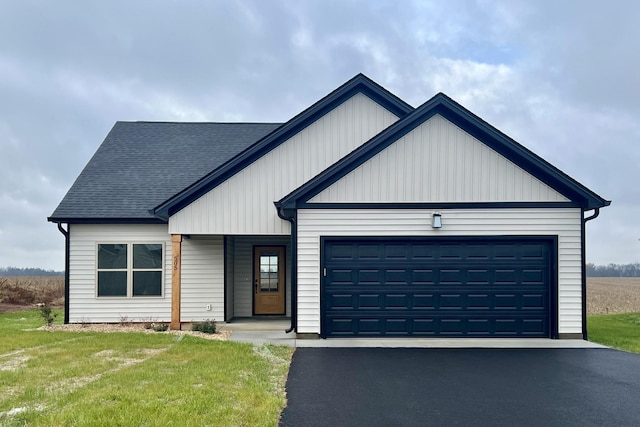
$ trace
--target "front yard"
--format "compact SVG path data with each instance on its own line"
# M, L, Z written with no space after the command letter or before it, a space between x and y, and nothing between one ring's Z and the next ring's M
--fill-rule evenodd
M259 347L226 341L207 340L187 335L126 333L70 332L53 332L37 330L42 324L38 311L33 310L0 315L0 425L61 426L83 425L162 426L275 426L286 401L284 386L293 348L266 346Z
M640 354L640 312L635 313L627 313L607 315L594 315L588 317L588 326L589 340L595 342L608 346L622 350Z

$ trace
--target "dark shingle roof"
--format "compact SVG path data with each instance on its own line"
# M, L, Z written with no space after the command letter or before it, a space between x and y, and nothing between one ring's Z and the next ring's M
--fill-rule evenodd
M122 219L137 220L142 222L158 220L148 211L219 167L280 126L275 123L180 123L158 122L117 122L52 215L49 220L56 222L79 222L97 219L104 221Z

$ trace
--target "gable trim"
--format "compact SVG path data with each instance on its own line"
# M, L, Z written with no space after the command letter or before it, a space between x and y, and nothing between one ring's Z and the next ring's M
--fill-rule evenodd
M365 162L435 115L440 115L495 151L569 199L577 206L589 209L607 206L611 203L604 199L581 184L475 115L442 93L439 93L412 112L383 131L342 159L279 201L278 205L285 209L293 209L306 206L309 200Z
M151 213L160 219L167 220L172 215L179 211L278 146L283 143L357 93L362 93L394 114L401 119L415 109L361 73L353 78L251 146L228 162L166 201L152 209Z

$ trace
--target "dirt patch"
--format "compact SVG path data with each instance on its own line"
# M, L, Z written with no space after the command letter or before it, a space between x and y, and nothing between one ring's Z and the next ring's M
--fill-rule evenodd
M16 371L24 366L31 358L31 356L15 353L8 357L4 357L0 358L0 371Z
M136 333L159 334L184 335L189 335L211 340L227 340L230 335L230 331L223 330L213 334L206 334L201 332L189 331L184 331L170 330L162 332L157 332L151 329L146 329L143 324L128 324L124 325L116 324L68 324L65 325L41 326L38 330L55 331L82 332L101 332L105 333L126 332Z
M589 315L596 314L607 314L633 312L640 312L640 278L587 278L587 312Z

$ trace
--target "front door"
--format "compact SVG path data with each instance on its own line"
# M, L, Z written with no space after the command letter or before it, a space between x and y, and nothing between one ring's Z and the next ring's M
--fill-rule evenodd
M285 315L285 252L284 247L274 246L254 246L254 314L259 315L269 314L270 315Z

